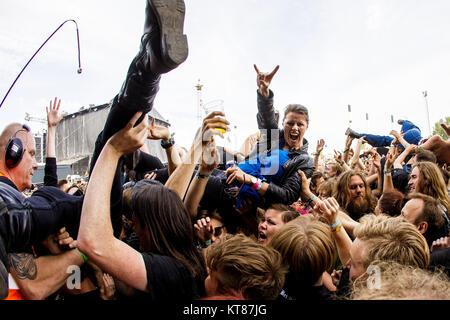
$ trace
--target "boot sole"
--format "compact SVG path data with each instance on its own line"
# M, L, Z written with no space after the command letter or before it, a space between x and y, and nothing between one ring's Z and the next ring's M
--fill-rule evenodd
M164 64L171 68L175 68L186 60L188 55L188 44L186 35L183 34L183 29L185 13L185 4L183 0L148 0L158 21L161 34L161 54Z

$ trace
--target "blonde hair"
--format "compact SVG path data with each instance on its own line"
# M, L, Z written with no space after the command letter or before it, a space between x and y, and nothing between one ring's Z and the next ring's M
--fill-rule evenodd
M354 230L354 236L367 244L362 256L363 263L366 268L375 260L388 261L395 261L405 265L409 265L421 268L427 268L430 260L430 253L426 240L420 233L414 225L398 217L393 218L382 214L380 215L369 214L362 217L359 224Z
M304 287L313 286L320 278L323 273L332 267L335 256L335 248L330 229L327 225L320 221L312 215L303 215L287 223L277 232L274 235L269 243L269 245L281 253L285 263L289 266L290 277L293 278L295 287Z
M447 212L450 212L450 203L445 182L441 172L438 166L431 162L419 162L412 168L417 167L419 170L419 177L418 192L428 195L439 200L444 207L445 207Z
M369 288L365 281L355 281L349 298L355 300L446 300L450 300L450 280L446 274L440 269L436 269L432 271L411 266L407 266L391 261L387 262L377 262L371 265L379 267L380 273L380 286L377 288Z
M258 300L272 300L276 298L282 289L287 268L282 262L282 258L279 252L272 248L265 246L242 234L238 234L233 236L228 236L216 242L206 250L206 255L207 265L209 269L215 271L215 275L218 283L216 294L221 295L229 294L236 291L241 292L245 299Z

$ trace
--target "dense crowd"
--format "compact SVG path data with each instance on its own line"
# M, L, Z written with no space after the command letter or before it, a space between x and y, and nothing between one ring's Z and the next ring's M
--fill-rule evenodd
M450 299L449 183L450 141L439 136L423 137L420 129L410 120L398 120L401 130L384 135L356 132L350 128L342 134L344 147L330 158L323 155L326 137L317 141L314 152L305 137L310 122L308 108L299 104L289 104L280 115L274 108L274 93L269 87L279 67L268 73L261 72L256 65L256 115L258 131L247 138L238 151L216 145L215 138L230 129L225 114L216 110L206 116L189 149L176 144L169 128L155 124L147 115L152 108L161 77L185 61L188 53L186 37L183 33L184 1L148 1L141 49L131 63L122 89L113 100L103 129L97 137L86 182L72 183L57 176L56 128L63 117L59 111L61 100L50 101L46 111L48 121L44 185L32 190L32 175L37 168L35 143L30 127L15 122L5 127L0 136L0 299L107 300L147 299L152 301L241 300L436 299ZM151 154L146 144L147 139L160 140L168 162ZM450 127L442 123L442 127L450 137Z

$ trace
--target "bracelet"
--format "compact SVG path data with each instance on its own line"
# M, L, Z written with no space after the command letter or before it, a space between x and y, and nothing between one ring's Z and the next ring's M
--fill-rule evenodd
M310 198L305 204L305 208L306 208L311 205L312 201L316 198L315 197L313 193Z
M330 226L332 229L335 228L341 224L341 222L338 218L335 223L331 224Z
M339 225L335 228L331 229L331 232L334 232L332 233L340 231L342 225L341 224Z
M391 168L387 169L384 169L384 173L390 173L394 170Z
M349 151L351 149L349 148L346 149L342 152L345 153Z
M79 252L82 256L84 260L84 262L87 262L88 260L87 256L82 252L80 251L78 247L75 247L75 249L79 251Z
M340 230L342 226L341 222L338 218L337 221L334 223L330 225L331 232L336 232L340 231Z
M210 174L200 174L200 173L198 170L196 177L197 175L197 179L201 179L199 178L206 179L208 178L212 175Z
M205 242L204 243L205 246L207 246L211 244L212 242L210 238L209 240L208 240Z
M393 175L389 172L390 173L384 173L384 176L391 176Z

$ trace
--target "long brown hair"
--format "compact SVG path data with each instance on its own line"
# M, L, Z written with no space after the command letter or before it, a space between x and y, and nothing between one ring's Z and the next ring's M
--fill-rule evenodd
M439 168L436 164L429 162L419 162L412 168L417 167L419 170L419 174L418 189L416 191L430 196L440 201L441 204L446 208L447 214L450 212L450 203L449 198L443 176Z
M206 269L205 262L202 255L195 245L193 226L190 217L181 200L177 194L163 185L158 181L145 179L140 181L133 187L131 203L134 218L143 234L140 237L140 241L146 242L144 246L153 253L169 256L184 266L190 273L194 277L199 276L206 279Z
M339 176L337 182L334 187L333 193L333 197L337 200L339 204L343 209L347 211L347 209L352 200L350 195L349 188L351 177L356 175L360 177L364 183L365 189L365 195L369 202L369 208L370 212L373 212L376 206L377 200L372 194L371 189L365 177L363 172L355 170L348 170Z

